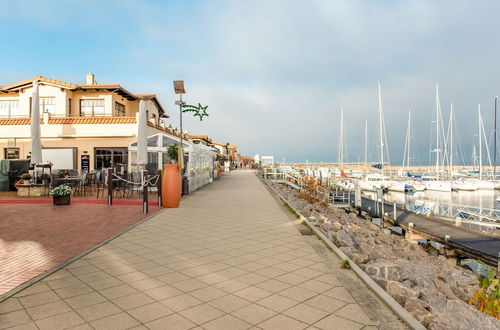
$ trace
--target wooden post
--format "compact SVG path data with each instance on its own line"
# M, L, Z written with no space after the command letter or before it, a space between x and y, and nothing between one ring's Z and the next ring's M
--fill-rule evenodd
M147 180L148 182L148 172L149 171L145 170L143 172L143 213L146 214L148 213L148 185Z
M497 277L500 276L500 251L498 254L498 258L497 271Z
M162 207L162 194L161 190L162 186L162 173L163 172L159 171L157 183L157 187L158 205L160 207Z
M113 197L113 170L112 168L108 168L107 172L107 176L108 194L108 205L112 205Z

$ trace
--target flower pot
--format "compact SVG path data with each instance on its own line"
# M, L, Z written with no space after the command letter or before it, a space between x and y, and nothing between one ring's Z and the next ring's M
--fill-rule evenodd
M53 204L56 205L69 205L71 201L70 195L63 195L61 196L53 196Z
M181 178L180 172L178 164L164 164L164 172L162 180L162 203L163 207L174 208L179 207L181 196L182 189Z

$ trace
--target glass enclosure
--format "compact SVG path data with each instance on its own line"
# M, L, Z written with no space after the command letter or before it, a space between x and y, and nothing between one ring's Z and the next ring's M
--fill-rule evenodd
M189 180L190 191L194 191L213 180L213 174L215 158L215 154L208 146L194 144L188 141L183 141L184 151L186 155L185 170L185 175ZM148 137L148 141L147 145L148 151L148 163L145 168L151 173L156 173L161 170L163 164L172 163L167 153L167 148L173 144L179 144L179 138L166 134L160 133ZM139 170L137 163L137 142L134 142L129 145L129 167L131 171L135 171Z

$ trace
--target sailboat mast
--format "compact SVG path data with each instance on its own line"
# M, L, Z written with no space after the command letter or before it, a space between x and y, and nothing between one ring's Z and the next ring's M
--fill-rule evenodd
M453 128L453 103L451 104L450 115L450 157L450 178L454 177L453 176Z
M383 122L382 107L381 90L381 86L379 81L378 86L379 108L379 122L380 142L380 159L382 167L382 170L384 167L384 151L383 132Z
M408 128L408 147L407 164L407 168L409 171L410 163L410 158L411 152L410 154L411 144L411 110L409 110Z
M440 105L439 94L439 88L437 83L436 85L436 175L438 179L439 177L440 158L439 155L440 150L439 148L440 144L439 143L439 136L440 130L439 132L440 124L440 108L439 103Z
M496 147L497 141L497 102L498 96L495 96L494 105L494 161L493 170L494 168L493 175L493 180L496 180L496 167L497 145Z
M478 121L479 139L479 179L482 180L482 139L481 120L481 115L480 104L478 104Z
M341 109L340 128L339 150L338 161L340 164L340 166L343 166L344 160L344 131L343 112L343 106Z
M368 135L368 122L366 118L365 121L365 134L364 139L365 137L364 146L364 158L365 166L368 162Z

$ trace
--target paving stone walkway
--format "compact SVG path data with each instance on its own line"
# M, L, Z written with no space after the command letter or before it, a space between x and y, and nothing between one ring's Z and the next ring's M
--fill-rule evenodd
M289 218L251 171L236 171L184 199L180 209L168 209L80 259L27 288L0 304L0 329L63 329L67 328L88 329L285 329L375 329L379 323L369 319L324 261L298 231Z

